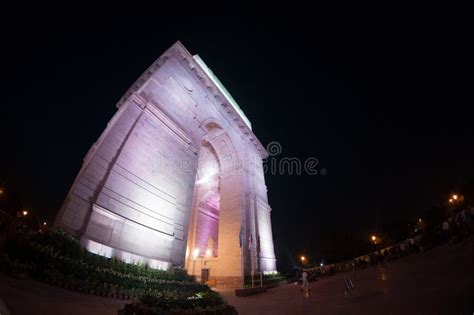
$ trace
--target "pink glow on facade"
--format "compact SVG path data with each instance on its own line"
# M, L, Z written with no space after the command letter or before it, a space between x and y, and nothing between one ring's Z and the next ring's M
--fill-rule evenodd
M102 134L86 155L81 169L56 219L55 225L81 240L81 244L91 252L108 257L116 257L130 263L143 262L153 267L165 269L174 264L185 265L189 271L193 261L193 249L198 248L204 260L196 265L196 273L200 274L202 268L210 269L210 275L225 283L238 283L248 272L252 261L259 261L257 265L261 271L272 272L276 270L270 215L262 164L267 153L253 133L241 110L216 79L201 59L199 63L180 43L176 43L157 60L137 81L117 104L118 110ZM239 234L242 229L247 237L260 235L260 251L254 246L244 245L242 253L239 246ZM210 246L212 255L205 255Z

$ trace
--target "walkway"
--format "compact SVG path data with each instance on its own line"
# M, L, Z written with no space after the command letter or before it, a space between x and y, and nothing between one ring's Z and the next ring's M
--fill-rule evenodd
M219 290L228 302L236 307L240 314L404 314L473 314L474 308L474 242L472 238L459 244L442 246L422 254L417 254L403 258L384 267L371 268L323 278L316 282L311 283L312 291L308 294L301 293L298 285L291 284L272 289L265 293L249 297L235 297L234 293L228 290ZM355 288L348 297L344 297L344 279L348 275L354 283Z

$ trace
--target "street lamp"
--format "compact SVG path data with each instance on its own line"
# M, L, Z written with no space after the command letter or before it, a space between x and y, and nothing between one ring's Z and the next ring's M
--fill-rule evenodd
M374 245L374 247L377 243L377 236L373 235L371 237L372 242Z
M200 253L200 249L199 248L195 248L193 251L193 256L195 260L199 255Z
M300 255L301 264L302 266L307 263L307 259L303 254L301 257Z
M449 197L449 203L450 203L455 207L456 207L460 204L457 202L461 200L461 199L457 194L452 194L450 199Z
M464 200L464 195L452 194L450 199L449 200L450 203L454 203L459 201L462 205Z
M47 224L46 220L45 222L44 220L43 225L46 226Z
M27 210L23 210L22 213L23 216L27 216L28 215L28 211Z
M377 249L377 237L376 235L372 235L371 238L373 244L374 250L375 252Z

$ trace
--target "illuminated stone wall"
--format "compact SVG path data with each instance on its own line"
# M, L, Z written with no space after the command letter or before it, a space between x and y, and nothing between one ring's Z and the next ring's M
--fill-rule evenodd
M109 257L115 256L129 262L145 262L156 268L166 268L173 264L185 265L188 270L193 266L197 275L202 268L209 268L211 276L224 283L241 281L242 276L258 269L270 271L276 270L271 227L270 214L261 159L266 157L266 151L252 132L250 123L231 96L198 56L193 56L178 42L162 55L135 83L117 104L118 110L100 137L87 154L82 167L56 219L55 225L77 237L88 250ZM207 241L211 235L215 242L213 254L206 255ZM200 248L200 254L194 257L192 250ZM239 236L242 232L243 243L241 248Z

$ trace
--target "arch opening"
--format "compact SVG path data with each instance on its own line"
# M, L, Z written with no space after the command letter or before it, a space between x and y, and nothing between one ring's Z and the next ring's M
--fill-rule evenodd
M220 167L218 157L211 144L204 140L199 154L194 191L195 204L194 209L195 214L194 231L194 239L192 243L193 258L214 258L218 256L220 200Z
M230 200L235 200L234 194L241 194L240 190L234 190L232 186L238 183L239 173L232 174L240 165L238 155L228 133L211 123L205 124L210 130L203 136L199 153L194 187L192 213L189 228L186 255L186 269L199 280L212 279L220 283L240 281L242 270L239 257L240 252L235 243L236 238L232 236L239 233L236 226L240 229L240 221L235 219L240 216L240 204L229 203Z

